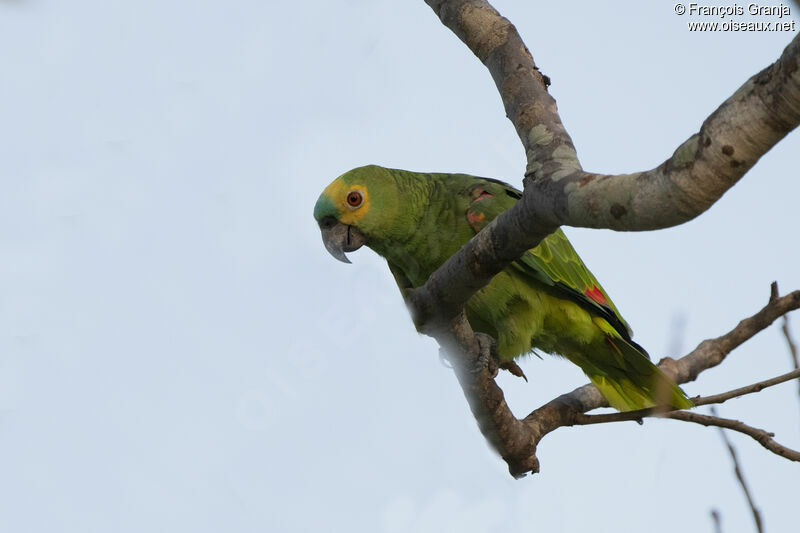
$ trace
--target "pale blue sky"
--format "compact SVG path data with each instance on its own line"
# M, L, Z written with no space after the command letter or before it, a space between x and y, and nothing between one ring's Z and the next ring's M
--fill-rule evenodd
M372 163L415 170L460 171L521 183L523 152L486 70L420 0L164 2L9 0L0 2L0 390L0 531L27 532L238 532L571 531L632 532L711 531L709 508L720 509L726 533L753 530L717 431L669 421L559 430L540 445L542 473L516 482L482 440L452 373L440 364L435 341L416 334L383 260L365 248L346 267L327 256L311 214L316 197L330 180L352 167ZM551 86L586 170L626 173L659 165L743 81L778 57L792 34L691 33L669 2L540 3L505 0L494 4L516 24ZM800 136L796 132L776 147L706 215L675 229L636 234L566 229L575 245L654 357L666 356L676 315L686 315L684 349L724 332L765 303L771 280L786 291L800 287L797 244ZM796 484L800 469L736 435L732 435L769 531L786 531L796 523ZM685 387L690 394L714 393L788 371L790 358L775 326L732 354L729 362ZM800 447L800 406L794 384L722 405L720 412L775 432L780 442ZM501 378L511 405L520 415L586 380L575 367L547 357L524 364L531 383Z

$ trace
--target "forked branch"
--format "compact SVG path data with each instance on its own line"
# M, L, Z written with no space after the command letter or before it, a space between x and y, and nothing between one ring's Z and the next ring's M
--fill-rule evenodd
M467 300L509 264L561 225L633 231L660 229L679 225L703 213L743 176L768 151L800 123L800 34L796 35L776 61L746 81L705 120L699 131L682 143L666 161L654 169L631 174L605 175L582 171L573 143L560 120L554 98L548 94L544 80L515 27L484 0L425 0L444 24L453 31L487 67L500 93L508 117L514 125L528 156L523 199L485 228L440 267L423 286L411 293L408 302L417 325L433 333L459 313Z
M484 0L425 0L444 24L453 31L487 67L497 86L507 114L514 125L526 151L527 161L523 197L512 209L500 215L433 273L424 286L409 292L406 300L418 329L436 338L448 352L463 390L484 435L505 459L513 476L539 471L535 448L541 438L558 427L575 424L579 415L606 403L596 388L587 385L553 400L519 421L511 412L487 362L491 360L491 340L474 334L462 311L467 300L509 264L561 225L634 231L664 228L681 224L703 213L745 174L759 158L800 123L800 34L791 41L778 60L751 78L706 119L699 131L679 146L666 161L653 170L614 176L585 172L581 167L573 144L560 119L554 99L547 92L546 83L515 27ZM773 300L758 314L746 320L725 336L706 341L680 360L663 360L660 366L680 383L694 380L700 372L721 362L726 354L786 312L800 305L800 292Z
M763 447L780 456L793 461L800 461L800 452L788 448L779 444L773 439L774 434L761 429L755 428L736 420L729 419L692 412L682 411L677 411L664 415L669 418L696 423L709 427L713 426L733 430L748 435L760 443Z
M535 453L538 443L544 436L560 427L641 419L648 416L661 416L699 423L710 422L710 417L658 407L639 411L601 415L585 415L588 411L608 405L605 399L594 386L588 384L556 398L535 410L521 421L515 418L506 404L501 390L494 381L494 374L482 359L471 362L482 371L472 372L458 370L457 375L481 429L507 463L511 474L518 477L530 472L538 472L539 463ZM794 291L784 296L778 296L774 285L768 304L752 316L744 319L729 332L719 337L703 341L691 352L679 359L664 358L659 364L660 368L680 384L695 380L700 373L723 362L730 352L766 328L781 316L800 307L800 291ZM700 405L718 403L800 377L800 372L793 371L784 375L720 394L696 399ZM753 428L734 420L735 424L722 426L748 434L768 449L787 459L800 460L800 454L775 442L767 432ZM469 338L463 331L462 324L462 342Z

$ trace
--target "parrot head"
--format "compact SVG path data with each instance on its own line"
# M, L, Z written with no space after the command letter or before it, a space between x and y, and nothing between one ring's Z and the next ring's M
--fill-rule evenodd
M373 165L354 169L340 176L324 189L315 204L314 217L319 225L325 247L334 258L346 263L351 263L344 253L355 251L364 245L388 236L391 231L390 224L399 206L399 193L396 181L389 170Z

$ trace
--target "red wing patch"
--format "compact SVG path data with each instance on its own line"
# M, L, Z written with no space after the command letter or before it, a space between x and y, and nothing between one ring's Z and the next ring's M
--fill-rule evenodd
M484 213L477 212L470 210L467 213L467 219L469 223L473 228L477 230L482 227L482 222L484 221L485 217Z
M480 207L475 204L480 201L493 197L493 194L492 194L481 187L475 187L471 192L472 203L466 214L468 223L477 232L481 230L486 224L486 214L475 209Z
M598 287L596 285L589 289L585 289L585 295L594 301L601 305L605 306L609 305L605 297Z
M479 201L488 198L493 197L493 195L487 191L479 187L472 191L471 195L474 201Z

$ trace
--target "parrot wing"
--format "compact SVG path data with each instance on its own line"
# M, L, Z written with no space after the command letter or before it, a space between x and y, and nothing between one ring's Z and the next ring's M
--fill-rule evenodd
M615 306L597 280L584 264L562 231L558 230L544 239L538 246L526 252L519 259L512 263L511 267L552 289L554 293L560 297L574 302L593 314L607 320L623 339L632 343L630 329ZM471 202L467 210L466 217L470 225L476 233L491 222L499 214L513 206L521 198L522 193L513 187L501 181L488 178L480 178L470 192Z

